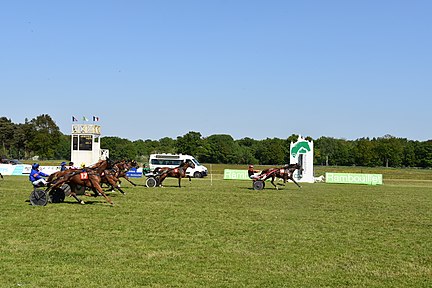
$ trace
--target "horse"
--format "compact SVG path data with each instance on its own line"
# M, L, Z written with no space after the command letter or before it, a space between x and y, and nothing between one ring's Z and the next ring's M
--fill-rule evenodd
M124 160L114 165L119 169L116 175L116 176L119 180L119 178L123 178L125 179L134 186L137 186L137 184L133 183L126 174L132 167L138 167L138 163L134 160L130 160L128 161ZM121 182L122 181L118 180L119 184L121 184Z
M278 168L271 168L263 170L260 174L261 175L267 174L269 175L265 178L267 179L271 178L271 182L273 186L277 189L278 189L274 182L275 177L276 178L280 178L284 180L284 184L287 180L291 180L294 183L300 188L302 187L294 180L293 175L294 171L297 170L302 170L301 166L297 163L293 164L288 164L282 167Z
M195 165L191 160L187 159L186 161L182 162L183 163L179 166L175 168L171 168L165 167L161 168L157 168L152 172L155 174L159 176L158 184L161 188L162 186L162 182L163 182L165 178L170 177L178 178L178 185L180 189L181 187L181 178L187 177L186 176L186 172L187 168L192 167L190 168L195 168ZM190 175L189 177L189 181L191 181Z
M53 175L48 178L48 186L45 191L45 193L49 194L49 191L54 190L60 187L65 183L74 186L78 185L82 186L89 187L93 190L95 196L100 195L104 196L107 202L114 206L113 201L106 195L100 185L102 175L104 171L111 168L113 164L111 160L107 159L108 160L101 160L97 163L90 167L86 167L82 169L70 169L63 171L54 173ZM79 203L84 204L84 201L78 198L74 189L71 189L71 196L75 198Z
M131 167L129 163L128 162L123 160L123 161L116 162L111 169L107 170L104 171L101 175L101 184L106 184L110 186L111 186L112 190L116 189L122 193L122 194L126 194L120 187L121 182L119 179L120 177L127 178L126 173L130 168ZM127 179L130 182L135 186L137 185L131 182L131 181Z

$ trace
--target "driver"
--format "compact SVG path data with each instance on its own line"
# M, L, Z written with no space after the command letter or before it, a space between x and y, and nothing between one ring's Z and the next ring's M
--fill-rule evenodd
M32 166L32 169L29 176L29 181L31 181L34 186L38 186L42 183L45 187L47 183L47 181L42 177L48 177L49 175L39 171L39 165L38 163L34 163Z
M249 165L248 170L248 174L249 178L255 180L259 178L260 171L258 170L254 170L254 165Z

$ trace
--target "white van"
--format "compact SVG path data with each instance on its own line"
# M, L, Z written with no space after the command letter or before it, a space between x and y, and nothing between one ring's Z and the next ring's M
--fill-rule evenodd
M193 156L180 154L151 154L149 160L149 167L152 172L155 168L160 167L160 168L165 167L174 168L180 166L182 162L189 159L195 164L195 168L188 167L186 171L186 175L192 177L196 178L200 178L208 175L208 169L204 166L199 163Z

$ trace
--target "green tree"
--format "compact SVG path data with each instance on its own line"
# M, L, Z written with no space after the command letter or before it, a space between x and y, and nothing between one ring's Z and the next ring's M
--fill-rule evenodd
M198 132L189 131L186 135L177 137L176 146L176 152L179 153L191 155L196 155L202 153L203 144L203 140L201 134ZM201 158L197 160L201 161Z
M0 120L0 140L1 148L0 155L2 155L6 157L10 157L10 150L11 146L13 143L13 138L15 130L15 124L13 124L11 120L6 118L7 117L1 117Z
M418 144L416 151L418 159L418 166L422 167L423 168L431 168L432 166L432 140L427 140L429 141L422 142Z
M50 116L46 114L43 114L33 119L29 122L33 130L34 136L29 142L29 146L33 151L37 155L44 159L53 159L58 144L60 140L61 133L58 127Z
M383 165L386 167L400 167L402 164L404 147L403 146L403 139L399 138L389 135L384 135L386 136L377 138L376 143L376 149L378 156L381 161L381 165Z
M122 138L117 137L108 137L101 137L101 146L104 149L108 149L109 151L110 158L115 160L128 159L136 159L137 155L137 151L134 144L130 140Z
M235 159L234 152L238 146L230 135L222 134L213 135L209 136L206 140L208 144L208 152L209 150L208 158L203 161L211 163L235 163Z
M416 152L418 144L418 142L416 141L406 141L404 144L402 165L406 167L414 167L418 166L418 160L417 162Z
M355 160L355 164L359 166L367 166L371 167L376 166L378 165L377 158L375 154L375 149L374 142L371 142L369 138L361 138L354 141L353 154Z
M14 132L13 139L13 143L14 151L12 157L20 159L24 158L25 160L31 156L32 152L30 145L31 140L34 138L34 132L33 127L26 118L24 124L17 124Z
M323 165L328 166L333 163L335 159L336 148L337 144L336 139L330 137L326 137L322 136L315 141L315 149L319 151L320 158L316 160Z
M258 148L259 141L253 139L248 137L235 141L239 146L239 159L238 163L241 164L259 164L259 162L255 155Z
M353 144L345 139L337 139L329 137L321 137L315 141L315 149L318 150L318 154L320 158L317 158L317 162L327 166L330 165L351 165L355 164L353 152Z
M166 153L175 153L176 151L176 140L173 139L168 137L164 137L159 140L159 147Z
M57 146L57 148L55 154L55 158L58 159L69 159L70 161L71 153L71 136L69 135L61 135L60 138L60 140Z
M286 146L286 141L276 138L272 139L268 138L261 141L256 155L258 159L260 164L269 165L280 165L285 163L287 151Z

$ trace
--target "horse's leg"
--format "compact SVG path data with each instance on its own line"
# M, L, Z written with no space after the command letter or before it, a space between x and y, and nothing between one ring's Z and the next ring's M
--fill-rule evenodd
M79 203L84 205L85 203L84 201L78 198L75 192L71 192L70 196L71 196Z
M163 187L162 183L166 177L166 174L163 174L159 176L158 185L159 187Z
M125 179L134 186L136 186L138 185L134 183L126 176L122 177ZM119 181L121 184L120 180Z
M127 193L125 192L121 189L119 185L114 188L116 189L124 195Z
M120 188L120 185L116 185L117 181L120 182L117 178L114 179L110 177L107 177L108 181L112 187L114 191L114 189L116 189L122 193L123 195L127 194Z
M292 176L288 178L294 182L292 183L294 183L300 188L302 187L294 180Z
M179 188L181 188L181 178L183 177L179 176L178 179Z
M275 177L273 174L271 177L271 183L276 189L277 191L278 189L279 188L275 185L274 181Z
M287 175L285 173L282 177L283 183L285 184L283 184L285 187L287 179Z
M92 185L92 189L96 189L100 194L102 194L109 204L114 205L113 201L105 194L103 190L100 186L98 182L98 181L95 180L91 180Z

